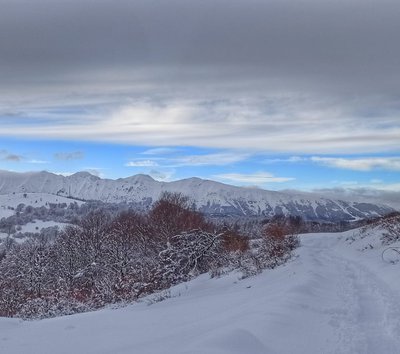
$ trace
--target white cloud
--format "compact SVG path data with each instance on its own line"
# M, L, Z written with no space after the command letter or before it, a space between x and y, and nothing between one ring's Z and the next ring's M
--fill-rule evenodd
M32 159L32 160L27 161L28 163L35 164L46 164L50 163L49 161L41 160Z
M161 171L157 170L151 170L149 173L150 176L156 180L165 182L167 181L171 181L175 173L175 170L165 170Z
M383 183L377 186L375 183L373 186L374 188L385 191L395 191L400 192L400 183L389 183L385 184ZM400 201L399 204L400 206Z
M326 188L313 190L317 193L334 199L340 199L363 202L368 201L374 203L386 204L400 211L400 183L382 183L381 184L375 183L367 184L360 184L356 186L344 186L340 188Z
M105 178L107 176L101 171L105 170L105 168L93 167L85 167L84 170L85 171L93 175L101 178Z
M172 168L182 167L199 166L220 166L233 164L244 160L250 156L247 154L231 152L222 152L220 153L205 154L193 155L185 155L174 157L166 158L168 157L155 157L151 159L139 159L127 162L124 166L133 167L154 167L158 166L171 169Z
M359 182L357 181L350 180L348 181L341 181L336 183L338 183L342 186L355 186L359 185Z
M67 177L72 175L76 173L77 172L51 172L58 175L63 175L61 176Z
M136 160L134 161L130 161L125 164L125 166L130 167L153 167L158 166L158 163L152 160Z
M152 102L144 100L130 103L122 107L116 107L114 103L108 107L100 106L72 115L54 113L50 110L43 112L44 108L28 109L26 115L31 118L46 116L48 123L32 124L26 119L10 121L0 127L0 135L7 136L32 137L59 139L100 141L149 146L160 146L159 154L167 152L165 149L172 146L191 146L226 149L240 149L276 153L314 154L319 153L329 154L348 153L367 153L398 150L400 138L400 124L398 118L386 112L377 113L372 116L363 116L348 102L332 102L320 100L316 97L301 97L295 93L282 95L271 95L263 98L213 99L184 99L174 100L165 98ZM148 150L146 154L150 155L158 152ZM291 162L297 162L293 156Z
M380 179L372 179L371 178L370 183L375 184L381 184L384 182Z
M253 174L231 173L222 174L214 175L213 177L218 179L232 182L237 183L255 184L276 183L280 183L294 180L296 178L288 177L277 177L270 173L266 172L258 172Z
M305 162L310 161L322 165L334 168L338 168L361 171L370 171L374 169L380 169L398 171L400 170L400 157L373 157L357 158L335 157L326 157L314 156L310 157L292 156L287 158L273 158L262 161L264 163L286 163L284 162L292 163Z
M319 157L315 156L311 157L311 161L330 167L353 170L362 171L369 171L375 169L382 169L387 170L400 171L400 157L382 157L360 158L355 158L353 159L347 158Z
M249 156L246 154L224 152L226 153L218 153L198 155L193 155L183 156L171 159L167 162L171 164L171 167L196 166L200 166L215 165L217 166L233 164L244 160Z
M165 155L177 152L179 149L164 147L160 147L162 148L157 148L149 149L141 153L141 154L146 155Z
M290 156L292 157L282 158L272 158L266 159L263 161L261 162L266 163L282 163L280 162L287 163L296 163L306 161L308 160L308 158L299 156Z

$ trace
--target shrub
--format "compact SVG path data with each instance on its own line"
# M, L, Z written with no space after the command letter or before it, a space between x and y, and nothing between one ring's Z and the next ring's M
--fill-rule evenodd
M159 291L208 271L214 276L239 268L245 276L258 273L263 269L275 267L288 259L294 247L298 246L298 240L291 223L282 218L268 223L262 233L262 238L249 244L249 239L241 235L240 229L223 228L221 232L216 232L217 227L204 219L202 215L191 208L188 199L179 194L164 194L147 215L127 211L115 216L103 210L91 210L75 225L67 227L59 233L45 231L42 235L33 237L21 244L3 242L0 252L0 316L30 318L52 317L95 309L111 303L133 301L142 296Z

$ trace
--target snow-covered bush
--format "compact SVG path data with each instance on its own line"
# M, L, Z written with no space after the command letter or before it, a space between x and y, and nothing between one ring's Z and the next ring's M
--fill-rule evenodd
M191 208L187 199L179 195L167 194L161 199L148 214L140 214L130 211L125 211L115 216L107 210L91 210L75 225L68 226L55 237L53 230L47 230L40 235L33 236L21 244L3 242L0 251L0 316L31 318L44 318L96 309L108 304L134 301L140 297L167 289L173 285L209 271L213 277L234 269L241 270L245 276L257 273L266 268L271 268L286 261L297 244L297 238L286 222L269 223L259 234L263 236L260 240L249 243L249 239L242 236L239 228L218 227L206 221L202 215Z
M218 267L220 263L220 258L223 252L222 245L222 234L211 233L200 230L193 230L188 232L184 232L171 238L167 245L167 248L159 253L160 260L158 272L159 280L167 285L175 284L189 279L195 276L209 271L214 268Z
M40 319L68 315L90 311L91 307L84 303L77 301L73 299L60 297L56 296L50 296L46 297L29 299L21 305L16 315L16 316L25 319Z
M369 222L367 225L360 229L360 238L363 238L370 234L374 232L381 234L381 240L383 245L389 245L397 241L400 241L400 213L393 213L386 216L378 218Z
M400 240L400 215L398 214L392 214L394 215L390 215L387 217L382 219L380 224L384 231L382 235L382 240L384 244L388 245Z
M280 218L272 222L268 223L263 230L261 238L252 242L252 246L249 251L245 253L241 258L241 268L245 277L256 274L267 268L274 268L286 262L291 256L294 249L299 246L299 239L297 233L297 229L291 225L287 218Z

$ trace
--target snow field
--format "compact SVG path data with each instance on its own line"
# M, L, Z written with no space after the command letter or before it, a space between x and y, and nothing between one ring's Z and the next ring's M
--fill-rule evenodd
M13 215L14 212L7 207L16 208L19 204L23 203L27 206L39 207L43 206L48 207L48 203L57 204L66 203L67 205L73 203L83 204L83 202L81 201L68 198L52 194L42 193L14 193L9 194L4 194L0 195L0 219L2 217L1 213L6 213L10 214L5 216Z
M23 233L27 232L34 233L38 233L44 228L58 226L61 231L67 224L53 221L49 221L35 220L36 221L32 222L26 224L22 226L20 231L18 231Z
M74 353L93 354L129 354L133 353L150 354L241 354L245 353L306 354L354 354L398 354L400 346L400 286L398 280L399 264L385 263L380 256L383 248L365 249L365 243L379 236L373 235L350 242L346 240L352 232L337 234L310 234L302 236L302 246L297 251L297 257L285 265L265 272L258 276L238 281L238 273L233 273L217 279L209 279L209 275L203 275L187 283L178 285L170 290L168 299L153 303L158 295L153 295L135 304L119 309L107 309L95 312L38 321L25 322L14 319L0 319L0 353L15 354L25 353L34 354Z

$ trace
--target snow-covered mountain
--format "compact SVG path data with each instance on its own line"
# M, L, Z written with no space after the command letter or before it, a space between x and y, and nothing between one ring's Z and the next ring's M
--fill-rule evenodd
M213 181L196 178L192 178L171 182L159 182L146 175L140 175L115 180L103 179L86 172L79 172L67 177L43 171L39 172L20 173L5 171L0 171L0 194L25 193L44 193L84 200L99 200L105 202L132 202L141 207L146 208L159 198L163 192L178 192L188 196L199 210L207 214L218 215L257 216L272 216L277 214L298 215L308 220L328 220L332 221L351 220L384 215L395 210L389 206L363 201L355 201L336 200L311 193L283 192L268 191L260 189L236 187Z

